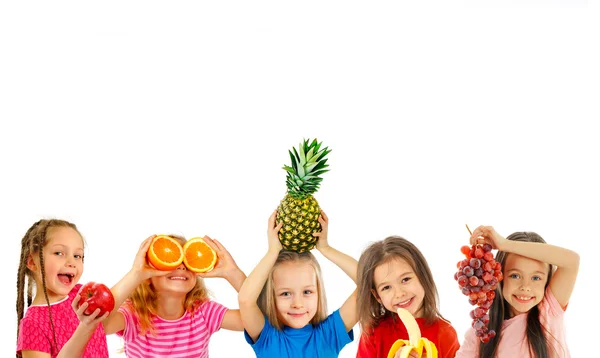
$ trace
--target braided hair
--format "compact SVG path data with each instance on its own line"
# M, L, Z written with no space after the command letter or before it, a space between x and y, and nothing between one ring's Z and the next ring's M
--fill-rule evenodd
M41 284L48 307L49 321L53 335L54 347L58 347L56 338L56 334L46 285L45 269L43 249L48 243L47 236L49 229L57 227L68 227L73 229L79 233L76 225L64 220L54 219L48 220L44 219L36 222L28 229L21 242L21 251L17 277L17 300L16 304L17 318L17 337L19 336L20 324L24 314L25 282L27 277L27 308L32 304L32 295L34 279L33 273L27 266L28 259L36 254L39 258L39 262L41 277ZM41 287L36 287L37 292Z

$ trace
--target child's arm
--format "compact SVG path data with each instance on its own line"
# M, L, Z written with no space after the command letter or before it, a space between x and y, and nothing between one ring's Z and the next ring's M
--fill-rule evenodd
M275 225L276 211L269 217L268 226L268 237L269 247L267 253L245 280L238 294L238 299L241 317L244 327L251 339L252 339L255 343L263 329L265 322L264 316L257 304L257 300L271 270L277 259L279 253L282 248L278 238L278 233L283 224Z
M115 308L103 323L104 328L106 335L113 334L125 328L125 319L122 313L118 312L118 309L139 284L148 279L155 276L167 275L171 271L162 271L151 268L146 262L146 255L152 241L156 235L152 235L142 242L136 256L131 270L116 284L111 288L115 301Z
M328 217L322 210L319 219L319 221L322 227L322 231L313 235L319 238L316 247L324 256L340 268L356 283L358 262L353 258L329 246L328 239ZM347 331L349 331L358 321L356 305L357 291L356 289L352 294L344 303L340 309L340 315L343 321Z
M576 252L556 246L548 244L507 240L499 234L490 226L481 226L474 230L471 239L471 244L481 243L481 236L486 244L488 243L498 250L515 254L558 266L553 275L549 286L551 290L561 307L565 307L568 303L573 290L578 272L580 258Z
M201 273L197 274L199 277L206 278L220 277L226 279L237 292L239 292L246 278L246 276L241 269L240 270L235 261L226 248L218 241L207 236L202 239L216 252L218 258L217 263L214 269L206 273ZM239 309L228 309L225 314L221 323L221 328L234 331L243 331L244 327L240 315Z

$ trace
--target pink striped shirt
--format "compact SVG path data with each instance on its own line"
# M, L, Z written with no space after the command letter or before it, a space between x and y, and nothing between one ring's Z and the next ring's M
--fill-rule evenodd
M166 320L156 316L152 319L156 335L150 333L140 334L137 314L129 306L124 305L119 308L125 319L125 330L116 333L123 338L125 343L124 349L127 357L139 358L168 357L176 358L181 357L199 357L204 358L208 357L208 347L210 336L219 329L227 308L218 303L211 301L207 301L200 306L194 314L187 312L180 318L176 320Z

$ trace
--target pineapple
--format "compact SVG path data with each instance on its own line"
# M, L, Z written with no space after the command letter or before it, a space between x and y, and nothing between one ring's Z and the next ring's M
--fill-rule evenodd
M320 175L328 171L325 157L330 151L327 147L322 148L315 138L313 141L307 140L300 144L298 152L294 147L293 152L289 150L292 166L283 166L287 173L287 192L277 210L276 223L284 222L284 224L279 233L279 238L284 249L299 252L309 251L315 247L317 239L312 234L321 231L321 226L318 221L320 210L318 202L312 195L317 191L322 180Z

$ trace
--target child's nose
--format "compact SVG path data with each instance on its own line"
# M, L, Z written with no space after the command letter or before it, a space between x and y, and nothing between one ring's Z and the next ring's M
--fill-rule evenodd
M182 270L186 271L187 269L187 268L182 262L178 268L177 266L177 270Z

